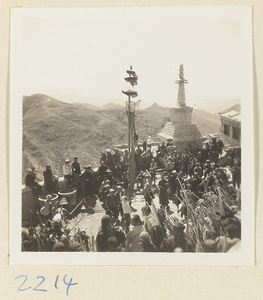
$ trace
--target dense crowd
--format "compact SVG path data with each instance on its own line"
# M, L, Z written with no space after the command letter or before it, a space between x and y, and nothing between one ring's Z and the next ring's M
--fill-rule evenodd
M201 149L196 149L192 151L187 147L180 152L170 141L164 142L153 148L150 136L142 145L135 148L136 176L134 188L134 194L143 195L145 203L142 209L142 217L134 213L132 197L128 196L128 184L129 154L127 150L109 149L102 153L99 160L100 164L98 168L94 169L89 165L84 167L83 173L77 158L71 163L67 158L63 167L63 174L67 187L76 188L84 201L79 204L78 211L69 206L67 199L62 198L56 211L49 210L44 214L45 208L51 204L51 194L58 192L58 178L53 174L49 165L44 172L44 184L47 192L46 205L39 210L38 216L39 222L38 226L22 229L22 250L27 251L100 251L157 252L223 252L232 251L240 246L241 232L241 224L236 215L240 208L241 198L240 194L241 174L241 164L240 149L233 149L229 155L229 170L220 164L224 146L221 140L206 141ZM95 240L88 236L85 231L73 230L69 226L68 220L74 218L76 211L84 216L89 208L87 204L89 199L100 200L106 213L101 220L101 225ZM30 169L25 179L26 184L35 196L39 197L40 187L36 180L34 169ZM170 206L172 202L177 208L177 216L173 215ZM153 200L158 195L160 208L156 208Z

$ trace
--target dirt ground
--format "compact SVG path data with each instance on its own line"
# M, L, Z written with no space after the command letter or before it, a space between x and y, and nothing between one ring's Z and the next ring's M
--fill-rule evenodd
M81 212L74 218L69 221L69 228L73 228L71 232L72 237L78 230L85 231L88 236L92 239L96 239L97 234L99 228L101 224L101 219L106 212L102 206L102 202L98 198L95 203L94 209L94 213L90 214L86 212ZM144 219L142 212L142 207L145 206L145 201L143 195L137 193L134 198L131 202L132 209L131 218L133 214L138 214L143 222ZM179 215L177 215L177 208L175 204L171 201L169 201L170 210L169 213L170 215L174 215L180 219ZM160 207L158 194L155 194L155 198L153 200L155 205L157 209ZM121 222L121 218L119 214L119 220L118 225L122 226L125 225Z

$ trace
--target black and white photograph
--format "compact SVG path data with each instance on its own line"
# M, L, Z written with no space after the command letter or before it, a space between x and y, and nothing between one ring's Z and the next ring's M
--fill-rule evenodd
M252 66L252 24L250 7L220 6L184 6L146 7L33 8L16 8L11 10L10 101L10 176L11 258L13 264L26 264L143 265L254 265L254 201L253 195L254 177Z

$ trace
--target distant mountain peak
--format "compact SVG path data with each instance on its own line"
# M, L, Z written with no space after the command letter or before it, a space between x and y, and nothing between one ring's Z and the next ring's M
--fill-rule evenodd
M122 105L110 102L111 103L108 103L102 106L101 109L116 110L122 110L124 107L124 105Z
M155 101L151 106L152 107L158 107L156 108L160 107Z
M152 105L147 108L148 109L155 110L160 108L160 107L155 101Z

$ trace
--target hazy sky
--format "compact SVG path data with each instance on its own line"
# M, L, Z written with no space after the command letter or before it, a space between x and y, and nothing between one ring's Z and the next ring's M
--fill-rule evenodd
M125 71L132 65L139 78L136 88L139 94L138 98L148 103L156 102L161 105L170 106L177 101L177 86L174 81L178 79L179 65L183 63L185 70L185 77L189 82L186 87L186 99L189 104L230 99L240 97L241 93L243 67L242 32L240 19L229 11L225 12L218 8L162 7L125 7L119 8L53 9L30 9L23 19L22 42L20 54L23 62L23 75L21 79L24 95L30 95L36 93L54 94L55 93L117 98L126 100L126 96L120 92L128 88L128 84L122 79L127 75Z

